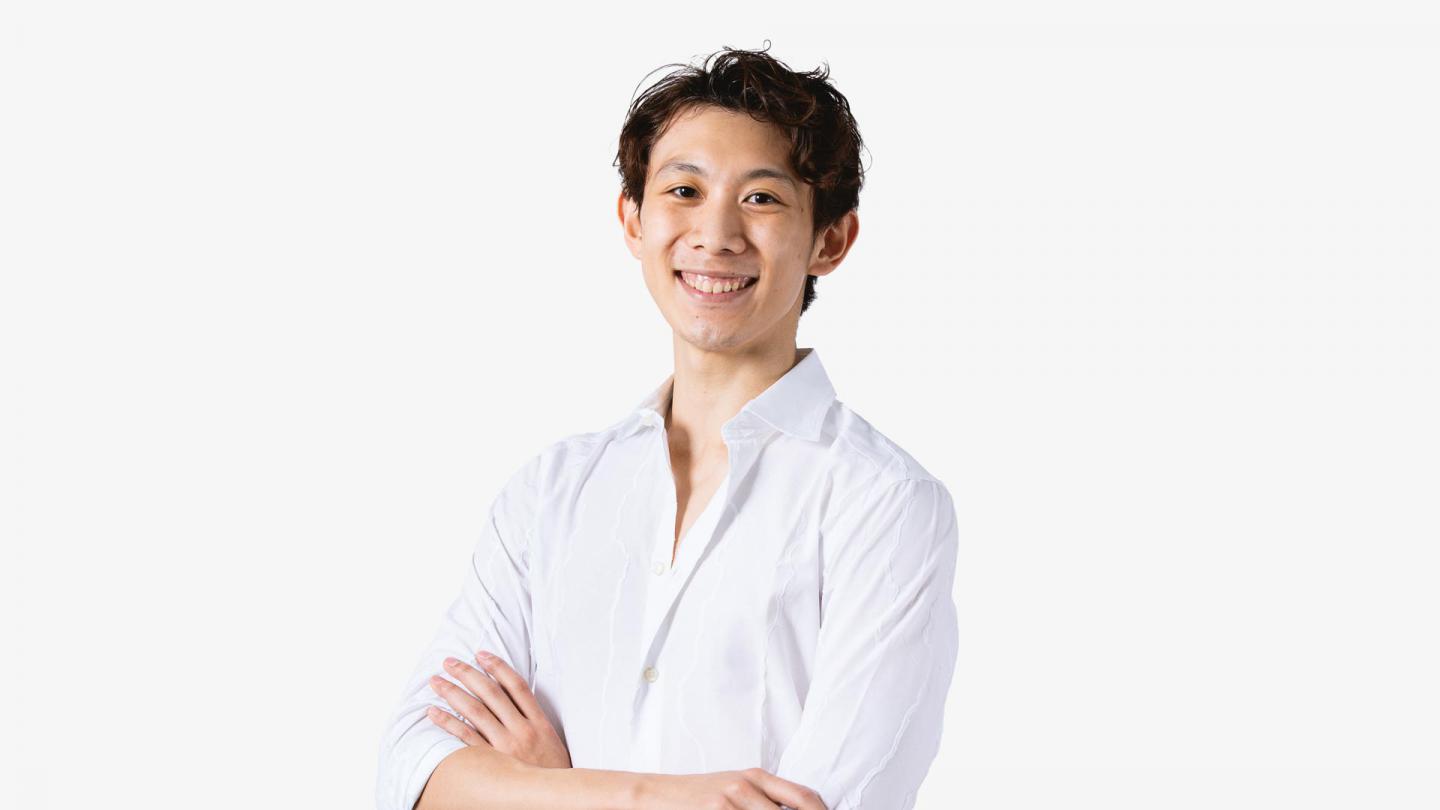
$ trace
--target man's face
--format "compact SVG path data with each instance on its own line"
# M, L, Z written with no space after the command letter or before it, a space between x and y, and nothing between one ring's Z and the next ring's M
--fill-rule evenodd
M678 337L703 350L743 354L794 339L807 274L825 275L838 264L839 256L824 256L826 238L812 239L812 190L791 171L788 141L779 126L758 122L745 114L705 105L680 114L652 147L641 207L621 197L619 205L628 247L641 264L647 288ZM744 284L733 292L716 292L715 283ZM746 176L755 170L770 171L780 176ZM712 276L714 283L691 274ZM687 282L699 281L699 290Z

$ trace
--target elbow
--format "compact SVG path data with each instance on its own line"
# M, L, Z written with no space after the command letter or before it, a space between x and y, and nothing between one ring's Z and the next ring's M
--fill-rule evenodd
M451 752L437 765L422 788L413 810L484 810L498 806L491 801L503 793L494 789L512 768L515 761L487 746L467 746Z

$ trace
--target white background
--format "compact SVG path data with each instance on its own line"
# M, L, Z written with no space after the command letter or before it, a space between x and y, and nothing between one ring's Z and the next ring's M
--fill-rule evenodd
M841 398L947 482L959 505L961 650L941 748L918 808L1432 808L1440 805L1440 391L1440 148L1440 28L1407 8L1307 3L1303 11L1222 4L1159 13L1152 4L1038 12L1011 5L943 20L876 16L875 7L808 4L786 13L745 8L605 5L577 14L534 3L523 16L461 3L21 3L0 11L0 650L0 806L13 807L370 807L379 735L405 678L457 590L484 512L506 476L547 442L614 421L670 372L670 335L619 235L615 140L636 86L723 46L762 47L802 71L827 63L867 142L860 240L801 321L799 346L818 346Z

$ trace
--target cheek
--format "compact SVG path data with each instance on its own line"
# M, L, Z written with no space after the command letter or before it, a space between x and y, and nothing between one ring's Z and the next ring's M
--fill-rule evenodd
M766 265L776 282L775 289L782 289L787 292L804 286L810 256L808 240L802 242L788 231L765 235L756 241L766 259Z
M647 238L653 234L659 236L667 236L678 232L684 225L683 219L677 213L660 202L656 202L642 212L641 223L643 231Z

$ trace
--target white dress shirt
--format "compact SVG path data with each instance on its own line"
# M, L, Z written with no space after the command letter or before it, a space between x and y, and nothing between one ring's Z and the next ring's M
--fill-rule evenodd
M952 593L957 552L957 522L951 495L920 463L839 401L813 347L799 362L722 426L729 469L716 494L680 540L671 566L677 504L664 421L674 377L670 376L625 417L601 431L571 435L548 446L515 472L494 500L460 591L407 683L379 747L377 791L378 810L410 810L438 762L465 744L426 718L428 705L456 713L427 683L448 655L470 663L480 648L496 653L524 676L567 745L574 767L678 774L761 768L819 791L829 810L899 810L910 807L938 749L945 701L958 653L957 615Z

